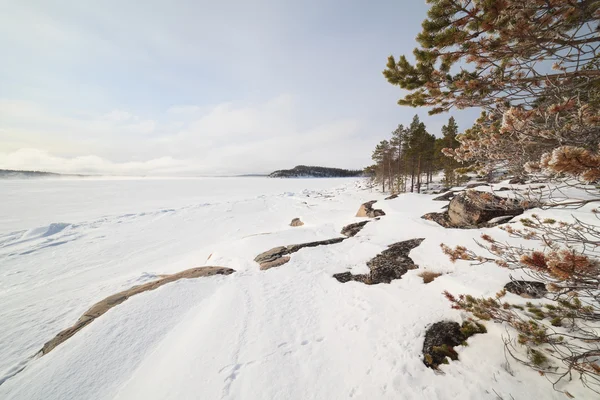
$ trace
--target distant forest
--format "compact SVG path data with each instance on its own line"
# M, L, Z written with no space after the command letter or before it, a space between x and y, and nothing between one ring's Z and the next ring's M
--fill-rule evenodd
M269 177L289 178L296 177L321 177L325 178L332 177L354 177L363 176L363 170L350 170L337 168L333 168L314 166L309 166L299 165L292 169L284 170L278 170L271 173Z

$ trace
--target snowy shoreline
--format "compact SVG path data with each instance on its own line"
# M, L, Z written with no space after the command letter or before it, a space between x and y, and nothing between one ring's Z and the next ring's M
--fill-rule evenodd
M495 398L494 391L505 397L563 399L543 377L513 362L507 368L501 339L503 326L486 322L488 333L469 338L469 346L459 348L459 360L442 367L443 376L423 365L422 345L426 327L441 320L463 322L467 316L451 308L442 291L491 296L510 280L511 272L492 265L451 264L438 245L469 244L483 232L497 228L450 230L420 218L428 212L440 211L444 203L433 201L434 195L405 194L384 202L386 195L365 189L364 179L275 180L256 177L254 187L240 187L242 180L199 180L203 188L167 181L168 194L163 185L137 183L126 189L116 182L50 187L42 183L35 188L9 187L0 240L0 300L4 306L0 314L0 377L6 377L25 365L25 369L0 385L0 397L37 399L84 398L226 398L289 399L396 398L408 399ZM236 270L232 275L180 281L135 296L107 312L43 358L29 359L46 341L75 322L94 303L117 292L155 280L159 276L205 265L218 265ZM339 283L332 275L346 271L356 276L369 272L366 263L393 243L416 238L426 239L409 253L417 268L388 284L366 285L360 282ZM277 246L326 240L340 235L342 227L365 219L354 217L361 203L374 199L387 215L365 226L355 236L336 244L300 249L286 264L262 272L254 259L258 253ZM47 206L22 221L14 221L12 215L24 215L38 204L41 196ZM86 210L88 196L96 194L108 201ZM427 271L442 274L427 285L418 274ZM52 218L68 222L34 230ZM290 228L289 221L300 216L305 225ZM573 212L553 212L565 220ZM568 390L577 396L577 387Z

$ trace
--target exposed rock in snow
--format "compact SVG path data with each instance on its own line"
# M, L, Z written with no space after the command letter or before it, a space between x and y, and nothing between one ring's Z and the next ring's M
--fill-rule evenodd
M371 221L372 220L366 220L368 221L364 221L347 225L341 229L341 234L346 236L348 237L352 237L362 230L365 225Z
M522 214L524 210L516 201L495 196L488 193L476 192L472 191L459 194L450 201L448 212L448 216L451 223L457 227L463 227L476 226L489 221L494 218L507 215L514 216Z
M144 292L156 289L168 283L183 279L189 279L217 275L228 275L235 272L233 269L221 267L199 267L186 270L175 274L163 276L161 279L137 286L110 296L95 304L82 315L74 325L60 332L51 340L45 343L39 354L45 355L89 324L112 308L122 303L133 296Z
M435 198L432 200L439 201L449 201L453 199L459 191L448 191L442 195Z
M464 187L467 189L472 189L477 187L486 186L491 186L490 184L483 182L476 182L468 184Z
M255 257L254 261L260 264L260 269L264 270L282 265L289 261L290 258L285 256L296 252L305 247L315 247L319 246L339 243L348 238L346 237L342 237L340 238L336 238L319 241L297 244L286 246L279 246L262 253ZM284 262L281 258L287 258Z
M418 268L413 261L408 255L412 249L420 245L424 238L409 240L392 244L388 248L366 263L371 272L368 274L362 274L354 275L349 272L335 274L332 276L342 283L353 281L361 282L370 285L382 283L390 283L392 280L399 279L409 270Z
M521 177L513 177L515 178L511 178L508 183L512 185L517 184L525 184L525 180Z
M398 194L393 194L385 198L385 200L390 200L394 199L398 197Z
M452 347L459 345L464 342L466 338L460 330L460 326L457 322L447 321L442 321L433 324L427 329L423 346L424 362L428 367L435 368L442 364L448 355L455 360L456 353Z
M507 291L521 296L527 298L542 298L547 292L545 284L541 282L521 280L513 280L505 285L504 287Z
M305 224L299 219L301 218L295 218L291 221L290 226L295 227L302 226Z
M385 215L385 214L386 213L379 209L375 209L373 208L373 204L377 202L376 200L372 200L361 205L356 215L356 217L363 217L374 218Z
M421 218L435 222L444 227L448 228L452 228L454 227L449 220L447 212L432 212L424 215Z
M266 270L271 268L280 266L290 261L291 257L289 256L283 256L281 257L276 259L272 261L270 261L264 262L260 264L260 270Z

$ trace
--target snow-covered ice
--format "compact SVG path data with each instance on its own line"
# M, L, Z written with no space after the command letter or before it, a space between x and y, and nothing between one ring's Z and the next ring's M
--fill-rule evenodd
M0 238L0 399L396 399L564 399L542 376L513 362L508 369L501 339L504 327L486 322L489 333L469 338L469 346L458 349L460 360L442 367L443 375L425 367L421 353L426 326L443 319L461 321L468 316L451 309L442 292L494 295L509 279L509 271L490 265L453 264L440 252L439 243L469 245L481 230L448 230L419 216L439 209L446 203L433 201L430 195L406 194L385 202L384 195L366 188L364 180L334 179L199 178L195 179L58 179L1 181ZM43 357L33 357L44 343L72 324L93 304L112 294L167 274L207 264L236 269L232 275L178 281L136 296L115 307ZM421 267L388 284L369 286L356 282L341 284L331 276L339 272L366 273L365 262L395 242L421 237L426 240L409 255ZM339 244L302 249L281 267L261 272L253 257L271 247L339 237L342 226L361 220L354 217L361 203L375 199L387 215L365 226L358 235ZM445 273L427 286L417 274L424 269ZM568 390L579 398L590 396L575 386ZM293 217L301 217L304 227L288 226ZM507 236L494 227L495 237Z

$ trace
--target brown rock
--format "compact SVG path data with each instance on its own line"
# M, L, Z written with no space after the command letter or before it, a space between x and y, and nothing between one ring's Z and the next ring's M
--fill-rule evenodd
M290 261L291 257L289 256L284 256L282 257L272 261L260 263L260 270L267 270L271 268L280 266Z
M342 228L341 233L341 234L346 236L348 237L352 237L362 230L362 228L371 220L366 221L350 224Z
M291 221L290 226L295 227L302 226L305 224L299 219L301 218L295 218Z
M472 191L459 194L450 201L448 212L448 217L451 224L457 227L466 227L479 225L497 217L511 215L513 216L522 214L524 210L517 201L500 197L487 193Z
M356 217L363 217L374 218L385 215L385 214L386 213L379 209L374 209L372 204L376 203L376 199L362 204L359 209L356 215Z
M188 279L216 275L228 275L235 272L233 269L221 267L199 267L190 269L171 275L165 275L160 279L137 286L110 296L95 304L82 315L74 325L60 332L51 340L44 344L43 348L38 352L43 356L71 337L76 333L112 308L122 303L131 297L140 293L153 290L168 283L183 279Z

